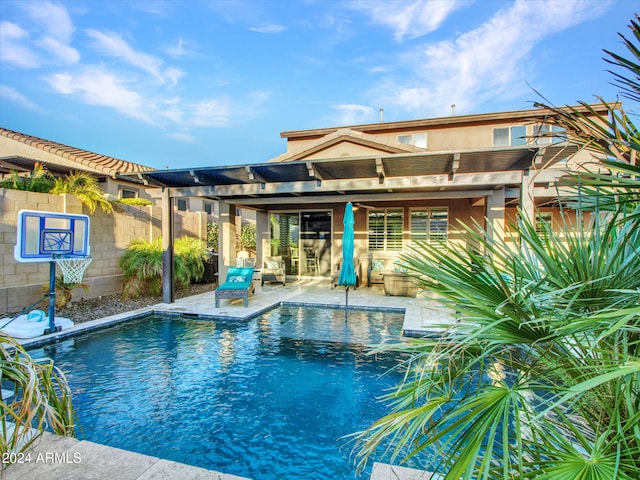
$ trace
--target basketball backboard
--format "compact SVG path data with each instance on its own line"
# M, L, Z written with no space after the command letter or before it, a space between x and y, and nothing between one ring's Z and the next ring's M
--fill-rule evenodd
M14 250L14 258L20 262L37 262L52 261L56 255L72 255L85 256L90 254L89 239L89 217L85 215L28 210L22 210L18 212L17 241Z

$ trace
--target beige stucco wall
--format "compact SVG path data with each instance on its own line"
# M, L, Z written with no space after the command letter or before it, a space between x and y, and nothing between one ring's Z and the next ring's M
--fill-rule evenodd
M20 310L34 302L43 295L43 287L49 283L49 263L21 263L14 260L13 252L16 241L17 212L22 209L85 214L89 213L74 195L54 195L5 189L0 189L0 314ZM99 210L90 216L90 245L93 261L85 273L83 282L90 286L88 292L78 288L74 293L74 301L111 294L119 294L121 290L121 271L118 265L118 260L132 240L142 238L150 241L161 236L161 208L118 205L113 213L107 214ZM206 241L206 225L209 217L202 212L179 212L174 212L176 238L186 234Z
M379 155L381 150L361 145L356 144L349 142L341 142L317 152L315 152L305 157L305 160L309 160L331 158L352 157L374 155Z
M61 156L56 155L16 140L2 136L0 136L0 157L7 157L18 156L45 162L50 162L72 168L78 168L79 166L73 161Z

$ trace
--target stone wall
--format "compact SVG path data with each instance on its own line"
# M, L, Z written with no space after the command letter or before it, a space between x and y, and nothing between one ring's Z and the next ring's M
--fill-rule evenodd
M90 215L90 247L93 261L85 273L83 282L90 286L89 290L77 289L74 293L74 300L121 293L121 271L118 265L119 258L132 240L141 238L150 241L161 236L161 207L142 207L116 204L113 214L106 214L99 209L91 215L74 195L55 195L6 189L0 189L0 315L9 312L19 311L40 299L48 288L50 263L21 263L14 260L13 251L16 244L17 218L18 211L24 209ZM174 214L174 230L176 238L186 234L206 241L206 227L209 216L203 212L176 212Z

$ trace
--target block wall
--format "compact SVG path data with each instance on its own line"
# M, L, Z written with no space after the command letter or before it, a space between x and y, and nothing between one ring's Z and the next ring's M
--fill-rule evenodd
M113 213L107 215L99 209L91 215L74 195L54 195L5 189L0 189L0 314L20 311L38 300L48 289L50 263L21 263L16 261L13 254L16 238L18 211L24 209L90 215L90 247L93 260L86 272L82 281L91 287L87 290L77 289L73 293L73 301L120 293L122 285L121 271L118 264L119 259L132 240L141 238L150 241L161 236L161 207L145 207L116 204ZM175 239L185 234L206 241L207 215L203 212L176 212L174 214L174 232ZM46 301L38 307L47 306Z

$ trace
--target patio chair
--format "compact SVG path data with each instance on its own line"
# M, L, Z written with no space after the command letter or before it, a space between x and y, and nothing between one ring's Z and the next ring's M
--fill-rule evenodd
M285 265L282 256L268 256L270 257L265 257L264 266L262 273L262 286L265 282L274 283L281 283L284 287L286 284L286 278Z
M248 268L230 267L227 274L226 281L215 290L215 307L219 309L219 302L221 298L229 299L242 298L245 307L248 307L248 297L249 291L254 294L253 277L253 268Z

